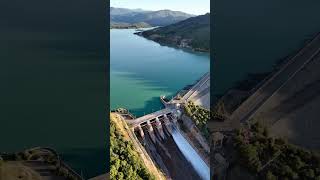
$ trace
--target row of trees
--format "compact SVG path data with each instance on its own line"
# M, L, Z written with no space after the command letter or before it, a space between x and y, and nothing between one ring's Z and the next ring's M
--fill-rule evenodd
M189 101L185 106L184 104L184 109L186 113L195 123L198 128L207 139L210 137L210 133L208 127L207 128L207 123L210 119L210 111L197 105L196 105L191 101Z
M320 157L317 153L309 151L291 144L290 144L282 139L269 137L267 129L256 122L250 129L240 129L234 139L235 141L235 145L240 157L239 159L241 164L246 167L252 172L259 175L261 179L271 180L284 179L298 179L313 180L315 179L320 180Z
M133 144L129 141L125 140L122 134L119 131L118 132L114 121L110 121L110 179L115 180L152 180L156 178L153 175L149 173L147 169L139 158L138 153L134 149Z

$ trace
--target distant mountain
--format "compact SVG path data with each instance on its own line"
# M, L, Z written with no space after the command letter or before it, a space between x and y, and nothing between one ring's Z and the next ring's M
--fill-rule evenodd
M110 21L114 23L127 23L131 24L135 23L139 23L143 22L148 24L152 26L164 26L178 22L194 16L183 12L177 11L166 10L152 11L148 11L140 9L133 9L117 8L111 7L110 10Z
M145 12L149 12L151 11L147 11L142 9L134 9L120 8L110 7L110 16L114 16L128 14L133 14Z
M167 26L161 27L146 31L135 33L137 34L157 42L161 44L175 46L179 47L184 48L192 49L196 51L201 51L210 52L210 15L208 12L207 14L189 18L183 21L173 24Z

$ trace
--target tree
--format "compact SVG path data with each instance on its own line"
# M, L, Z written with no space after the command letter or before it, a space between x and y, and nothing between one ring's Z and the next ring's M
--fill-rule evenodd
M303 175L306 177L313 179L315 178L315 174L313 170L314 169L306 169L303 171Z
M320 180L319 175L320 177L320 158L318 153L309 151L292 144L280 138L270 138L265 131L267 131L259 124L254 124L248 129L243 129L238 130L234 138L236 148L239 153L244 166L256 173L258 171L263 172L266 170L267 172L265 175L266 179L276 179L281 176L281 180L288 179L301 179L310 180L316 179ZM264 168L263 171L258 167L264 164ZM246 132L251 132L253 131L255 132L248 136Z
M249 144L250 145L241 145L240 150L241 155L243 160L244 160L244 164L246 164L249 168L250 169L255 172L259 171L261 167L262 166L258 156L257 148L253 145Z
M110 179L115 179L117 176L117 172L118 174L117 168L115 166L111 166L110 171Z
M110 120L110 179L123 180L142 180L146 179L147 180L152 179L152 176L139 158L137 152L135 151L131 142L126 140L120 132L118 131L114 122Z
M295 170L299 170L301 168L305 166L305 163L300 160L302 159L298 156L294 156L294 158L292 164L292 168L293 166Z
M270 171L268 171L266 175L266 180L277 180L277 177Z

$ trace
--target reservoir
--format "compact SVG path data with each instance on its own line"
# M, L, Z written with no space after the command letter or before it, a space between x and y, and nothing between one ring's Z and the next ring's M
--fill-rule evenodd
M101 45L96 41L95 37L85 38L81 33L69 32L55 32L50 33L40 32L27 31L23 28L16 30L6 31L0 27L0 32L4 35L1 41L0 89L0 152L15 152L38 146L54 148L72 168L87 178L96 176L106 172L107 148L105 144L107 131L107 110L108 105L107 88L108 83L106 73L107 61L104 56L105 52Z
M320 1L311 0L309 1L294 1L283 0L285 1L267 0L258 1L252 0L247 0L243 1L234 1L231 6L229 1L217 1L215 4L216 13L213 17L215 23L213 48L215 52L214 56L215 60L212 72L214 73L214 85L213 90L215 94L221 95L230 88L236 85L236 82L245 79L248 73L258 73L271 71L272 67L275 62L295 53L298 50L304 46L305 42L311 38L320 31L320 11L318 10L320 6Z
M121 107L128 109L131 113L138 117L162 109L162 104L159 99L161 95L165 95L169 98L183 88L192 84L206 73L210 71L210 56L206 53L197 53L160 45L157 43L134 34L135 30L129 29L122 30L118 29L112 29L110 33L110 89L111 109L115 109ZM154 158L155 162L161 164L164 171L174 179L205 179L209 179L209 168L187 142L179 133L174 132L171 137L167 136L166 140L159 139L155 142L150 140L148 134L148 130L145 130L146 137L140 140L147 152ZM171 154L174 158L168 158L167 154ZM195 165L192 161L198 161Z
M110 32L110 97L111 101L110 103L111 109L122 107L126 108L132 113L138 117L163 108L159 99L160 95L165 95L169 96L173 95L186 86L195 83L202 75L210 70L210 58L209 54L203 53L190 52L183 50L170 47L162 46L157 43L133 34L136 30L128 29L123 30L113 29Z

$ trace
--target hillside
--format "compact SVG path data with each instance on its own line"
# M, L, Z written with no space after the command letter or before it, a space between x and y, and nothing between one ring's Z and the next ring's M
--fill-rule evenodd
M299 145L309 149L318 150L320 149L320 136L319 129L320 123L318 118L320 102L320 70L319 72L320 64L320 55L319 53L307 63L289 79L262 105L252 117L253 118L270 126L270 134L274 136L282 137L297 145ZM319 49L320 45L317 46Z
M209 52L210 50L210 15L208 12L207 14L189 18L183 21L173 24L138 33L137 34L142 36L146 38L157 42L164 45L175 46L177 47L191 49L196 51L200 51Z
M132 14L132 15L137 13L144 12L149 12L151 11L147 11L140 9L134 9L120 8L110 7L110 15L112 16L121 15L128 14Z
M164 177L153 163L150 158L146 156L146 154L139 146L136 142L133 136L133 133L119 115L115 113L111 113L110 116L110 180L119 179L127 180L136 179L146 179L150 180L157 179L161 180L165 178Z
M298 179L313 180L320 179L320 173L319 169L320 163L320 157L318 153L307 150L289 143L282 139L269 136L269 132L267 128L258 123L257 123L248 128L241 128L233 138L234 144L234 150L236 150L237 158L233 164L237 164L230 167L230 176L226 179L230 180L237 179L254 179L265 180L288 179ZM237 173L236 169L240 167L243 168L241 173Z
M110 22L117 23L129 23L127 24L139 23L143 22L148 24L152 26L163 26L175 23L184 20L193 16L193 15L178 11L165 10L153 11L149 11L138 9L131 9L117 8L111 7L110 10Z
M131 23L119 23L111 22L110 25L110 29L134 29L145 28L149 28L152 27L148 24L143 22L130 24Z

